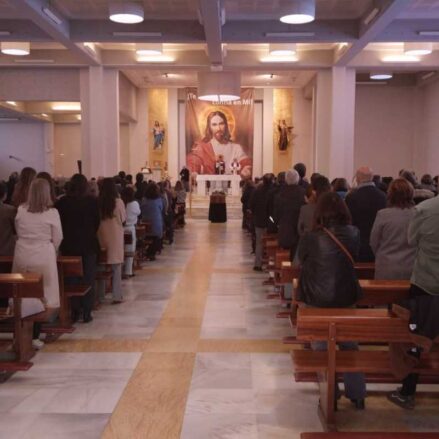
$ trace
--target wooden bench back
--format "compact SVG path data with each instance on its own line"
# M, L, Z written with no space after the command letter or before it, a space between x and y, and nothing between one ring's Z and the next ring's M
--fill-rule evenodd
M44 298L43 279L42 274L35 273L2 273L0 276L0 298Z
M62 274L63 277L83 277L83 272L82 257L78 256L59 256L57 260L59 274Z
M328 308L299 308L297 318L297 338L304 341L318 341L334 339L338 341L352 341L382 343L395 342L405 342L410 341L410 334L408 330L408 324L407 320L397 316L391 311L380 309L354 309L348 308L344 309Z

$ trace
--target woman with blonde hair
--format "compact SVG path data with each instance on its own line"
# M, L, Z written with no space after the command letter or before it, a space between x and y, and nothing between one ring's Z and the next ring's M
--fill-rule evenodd
M23 203L25 203L27 199L30 185L32 181L36 175L36 170L30 167L24 167L21 172L18 181L15 186L11 201L14 206L17 207Z
M56 308L60 306L60 299L57 266L57 250L63 238L60 218L58 212L53 206L49 184L45 179L35 178L30 185L27 202L19 206L15 220L15 225L18 239L16 243L13 264L13 272L35 272L43 274L44 299L42 303L35 299L23 299L23 315L29 315L43 311L45 307ZM35 323L34 328L33 344L34 348L39 349L45 344L39 340L40 325Z

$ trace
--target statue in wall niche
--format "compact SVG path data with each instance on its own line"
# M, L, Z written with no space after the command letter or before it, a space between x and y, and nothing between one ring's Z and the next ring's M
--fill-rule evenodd
M153 149L156 150L161 150L163 146L164 142L165 130L163 126L156 120L154 123L154 126L152 130L153 135L154 139L154 144Z
M283 120L278 120L277 128L279 137L278 138L278 147L280 151L286 151L289 145L291 139L290 139L293 127L294 126L288 126L285 119L281 119Z

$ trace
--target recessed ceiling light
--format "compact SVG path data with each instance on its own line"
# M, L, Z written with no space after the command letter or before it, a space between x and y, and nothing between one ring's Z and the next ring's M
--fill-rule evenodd
M140 56L158 55L162 55L163 51L163 45L160 43L137 43L136 46L136 54Z
M406 55L417 56L421 56L430 54L433 50L433 43L429 42L406 42L408 43L404 43L404 52Z
M240 99L241 75L239 72L198 72L198 99L206 101L219 102L226 102Z
M294 43L290 44L269 44L269 51L270 55L279 56L291 56L296 54L297 50L297 45Z
M393 77L393 73L389 72L371 72L369 77L373 80L387 80L392 78Z
M143 22L144 18L144 12L143 7L140 3L130 2L116 1L109 4L109 17L111 21L119 23L128 24L134 24L138 23Z
M267 56L260 59L261 62L266 63L272 62L279 63L284 63L297 62L298 60L297 56L293 55L294 56Z
M55 111L79 111L81 110L81 106L79 102L77 103L74 102L72 103L55 104L51 107Z
M413 63L420 62L420 59L416 57L403 54L398 54L400 55L388 55L382 58L382 62L389 63Z
M30 53L30 43L28 42L1 42L1 52L4 54L10 55L21 56L29 55Z
M303 24L311 22L315 20L315 0L291 0L291 5L288 13L280 18L280 22L291 24Z

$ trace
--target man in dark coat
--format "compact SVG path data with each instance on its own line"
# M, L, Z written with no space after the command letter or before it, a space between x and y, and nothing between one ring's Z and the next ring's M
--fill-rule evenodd
M297 225L301 206L305 204L305 190L298 185L300 178L299 173L294 169L290 169L285 176L285 184L276 196L274 204L274 218L275 222L278 226L278 243L281 248L291 250L291 261L294 257L299 240L298 229Z
M386 207L386 195L376 187L373 181L373 173L371 169L367 167L362 167L357 170L356 174L357 188L348 194L345 200L352 216L352 224L358 227L360 231L360 248L358 262L374 262L374 254L369 244L371 231L378 211Z
M269 193L272 186L272 181L273 177L272 174L265 174L262 179L262 183L258 185L258 186L253 193L250 200L250 209L252 213L255 229L256 239L255 260L254 271L262 271L262 237L266 230L269 219L268 211Z
M277 196L281 190L285 185L285 172L280 172L277 177L277 181L273 184L271 189L269 193L268 210L268 214L269 220L267 226L267 233L273 233L273 234L278 232L278 226L274 218L275 200Z

